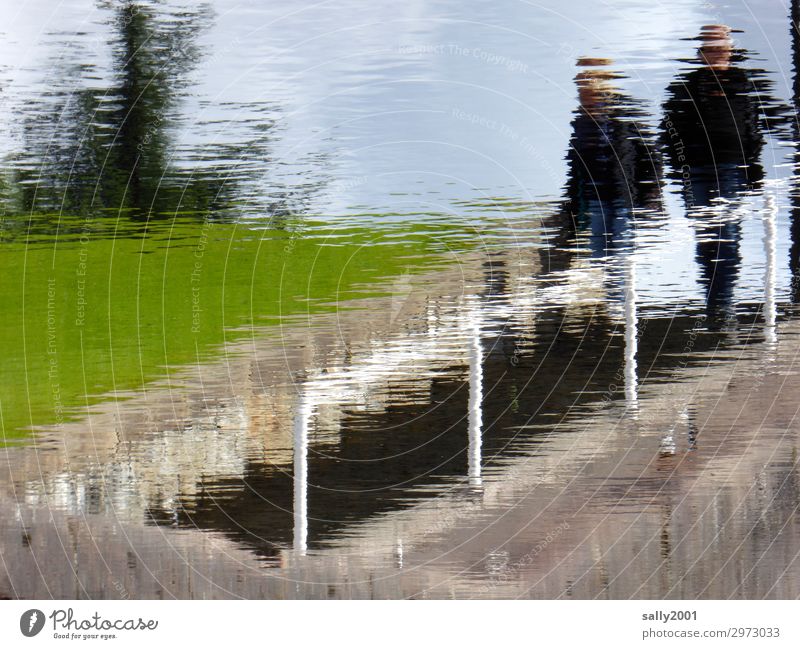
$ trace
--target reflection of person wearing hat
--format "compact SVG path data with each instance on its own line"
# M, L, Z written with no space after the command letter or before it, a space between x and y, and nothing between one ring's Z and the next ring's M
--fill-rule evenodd
M678 77L668 88L664 124L667 154L670 158L674 172L683 178L687 171L691 176L691 188L684 182L684 194L689 209L695 205L706 206L716 197L733 198L743 189L751 187L764 177L759 158L763 142L760 119L761 106L754 93L766 90L766 81L759 79L755 72L736 65L744 60L743 53L734 49L730 28L723 25L710 25L702 28L697 60L700 65Z
M736 218L709 218L702 208L711 207L716 199L732 200L761 181L764 175L759 159L763 143L762 105L757 95L766 94L767 82L754 71L743 68L740 63L745 60L743 53L735 49L730 28L724 25L708 25L703 27L698 38L700 42L695 68L682 74L668 87L663 126L663 138L673 177L681 186L687 213L698 218L697 258L706 292L710 321L713 326L722 309L729 310L738 273L740 225Z

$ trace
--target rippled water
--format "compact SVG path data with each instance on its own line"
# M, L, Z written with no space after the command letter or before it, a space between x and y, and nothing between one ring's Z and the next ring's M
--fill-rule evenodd
M783 597L798 597L797 343L800 258L797 121L800 4L774 1L756 3L515 2L316 3L73 1L55 5L29 1L0 30L0 293L3 297L0 496L0 595L11 597L459 597Z

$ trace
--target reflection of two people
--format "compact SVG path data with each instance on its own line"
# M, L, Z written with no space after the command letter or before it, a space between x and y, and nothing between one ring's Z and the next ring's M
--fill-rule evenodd
M699 37L700 45L694 69L681 74L668 88L663 127L664 148L670 162L674 179L680 184L687 214L695 220L697 239L696 256L706 296L708 323L710 327L720 327L724 316L732 316L733 294L741 261L740 252L741 224L735 203L742 193L754 188L765 177L759 159L762 146L762 107L758 95L766 89L766 83L752 71L739 65L744 59L743 52L734 49L730 28L722 25L710 25L703 28Z

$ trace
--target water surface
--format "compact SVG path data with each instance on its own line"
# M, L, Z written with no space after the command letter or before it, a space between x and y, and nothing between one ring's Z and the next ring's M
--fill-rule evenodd
M0 504L0 594L10 597L102 598L155 597L642 597L798 597L796 366L800 215L796 175L800 6L776 1L726 6L683 0L663 7L632 0L613 2L388 3L106 2L30 3L7 23L0 38L0 166L2 341Z

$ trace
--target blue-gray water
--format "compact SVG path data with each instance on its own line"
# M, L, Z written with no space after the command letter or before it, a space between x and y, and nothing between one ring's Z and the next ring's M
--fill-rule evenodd
M106 2L9 4L0 35L0 126L3 294L13 324L5 326L2 407L5 442L0 458L0 595L11 597L785 597L798 597L797 349L800 258L800 197L797 186L800 37L793 28L797 2L519 2ZM63 289L69 317L50 321L47 278ZM74 279L86 263L105 264L86 290ZM185 347L203 317L220 326ZM263 275L258 255L286 257ZM71 356L64 340L79 340L81 355ZM176 289L174 267L188 270Z

